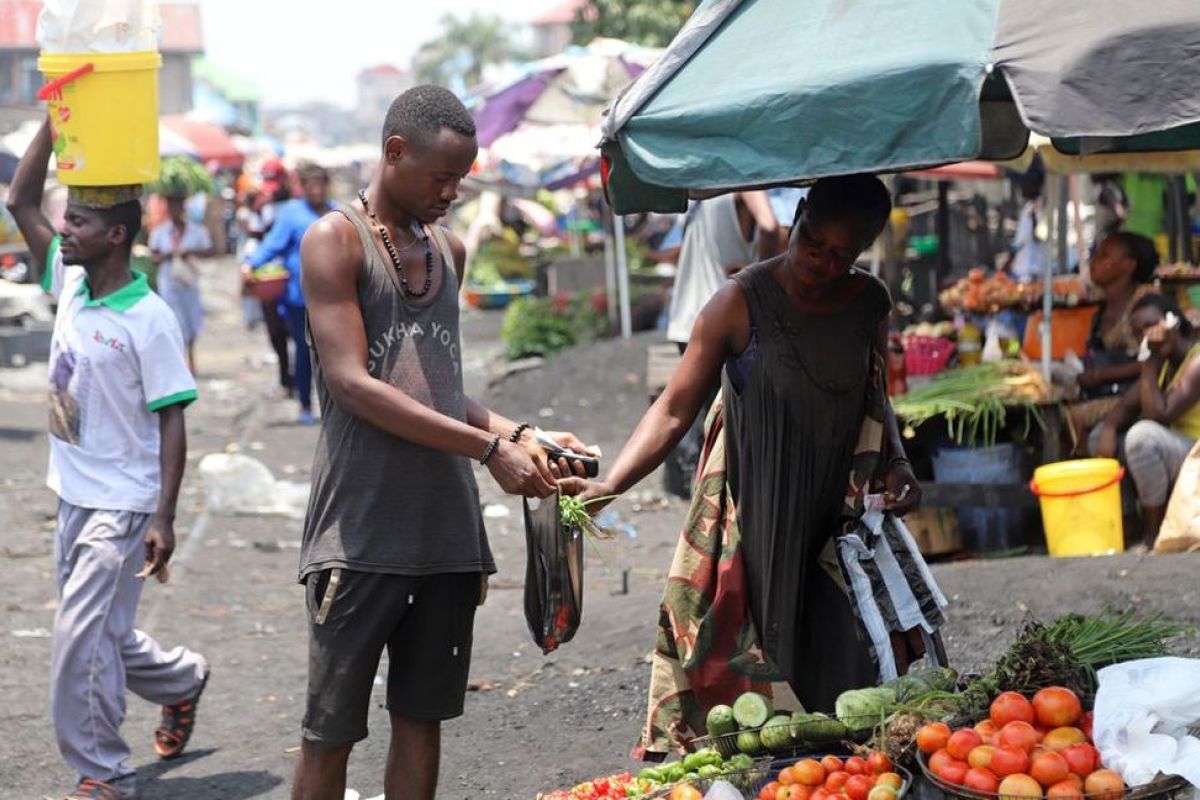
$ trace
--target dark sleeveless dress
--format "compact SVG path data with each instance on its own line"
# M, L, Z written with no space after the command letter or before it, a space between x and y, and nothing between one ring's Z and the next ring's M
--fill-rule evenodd
M891 308L886 287L867 273L859 273L869 284L844 310L829 315L800 310L775 278L771 262L749 268L734 278L745 293L753 334L745 352L727 363L723 379L729 483L739 517L751 614L766 653L787 678L800 701L810 710L829 710L841 690L874 684L877 674L865 644L858 637L856 623L848 598L818 562L822 550L839 529L840 515L865 409L872 351L879 324Z

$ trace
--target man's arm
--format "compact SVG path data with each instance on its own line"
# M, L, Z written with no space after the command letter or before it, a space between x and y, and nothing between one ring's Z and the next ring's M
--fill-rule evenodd
M302 282L313 340L321 360L326 384L335 403L344 410L391 434L423 446L479 460L487 450L495 436L480 428L436 412L392 385L371 376L367 369L367 343L363 318L357 299L356 282L364 257L357 234L349 222L336 214L315 222L304 237L301 244ZM527 447L502 440L486 465L505 491L533 496L544 496L554 491L553 477L545 463L538 463Z
M47 266L46 262L50 246L56 235L53 226L42 210L42 203L52 145L50 124L48 117L43 123L18 165L14 175L7 201L7 209L14 219L32 255L34 279L38 282Z
M760 261L768 260L781 252L779 237L780 229L766 191L747 191L739 194L738 199L744 207L753 226L758 232L757 256ZM745 224L742 231L748 240L753 235L753 230L747 231Z
M257 269L285 255L292 245L294 225L290 208L286 212L278 215L274 223L261 243L246 260L246 264L253 269Z
M167 565L175 548L174 522L179 492L186 464L186 430L183 403L175 403L159 410L161 487L158 506L147 531L145 541L147 562L150 566L150 574L157 574Z

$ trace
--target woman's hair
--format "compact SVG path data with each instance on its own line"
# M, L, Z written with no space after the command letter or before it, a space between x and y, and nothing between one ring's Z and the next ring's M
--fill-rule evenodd
M1137 263L1133 275L1134 280L1139 283L1150 283L1154 277L1154 273L1161 261L1156 247L1153 241L1147 237L1136 233L1125 231L1120 231L1109 235L1120 242L1128 254Z
M1172 313L1180 320L1178 329L1185 338L1190 338L1195 329L1175 301L1160 294L1147 294L1137 301L1131 310L1131 315L1144 308L1152 307L1158 309L1165 318L1168 313Z
M869 244L883 231L892 209L891 199L885 185L874 175L861 173L819 179L811 188L806 198L798 204L794 226L802 213L815 222L836 221L850 221L858 228L863 242Z

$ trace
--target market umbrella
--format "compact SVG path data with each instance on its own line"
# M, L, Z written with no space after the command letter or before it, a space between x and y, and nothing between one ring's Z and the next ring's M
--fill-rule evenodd
M218 125L182 116L167 116L160 119L160 130L165 129L173 139L181 139L195 153L183 153L190 155L207 164L212 163L219 167L237 169L243 166L245 157L230 134Z
M924 0L704 0L661 59L638 78L613 105L603 128L609 198L618 212L683 210L688 196L865 171L902 171L972 159L1005 160L1021 155L1032 131L1050 138L1063 153L1167 151L1200 147L1200 19L1194 0L1157 0L1132 14L1121 0Z
M522 66L510 80L477 89L466 101L476 121L478 142L483 147L490 147L496 140L523 125L581 125L598 126L604 111L610 100L657 58L662 50L631 45L619 40L600 38L585 47L570 47L558 55Z

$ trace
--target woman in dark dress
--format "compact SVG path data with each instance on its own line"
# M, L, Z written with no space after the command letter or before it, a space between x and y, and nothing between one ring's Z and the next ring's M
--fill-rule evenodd
M719 382L723 390L727 480L737 513L750 615L764 651L808 709L828 709L843 689L873 684L878 676L865 643L860 640L849 600L821 561L840 524L853 462L866 414L869 385L885 348L890 298L882 283L853 264L882 231L892 207L885 186L874 176L858 175L821 179L798 210L787 253L744 270L726 284L700 314L682 360L667 389L644 416L604 480L588 483L568 478L563 489L591 499L624 493L659 465L690 426L706 396ZM881 423L885 429L882 474L891 510L901 515L918 504L921 492L904 454L896 420L888 404Z

